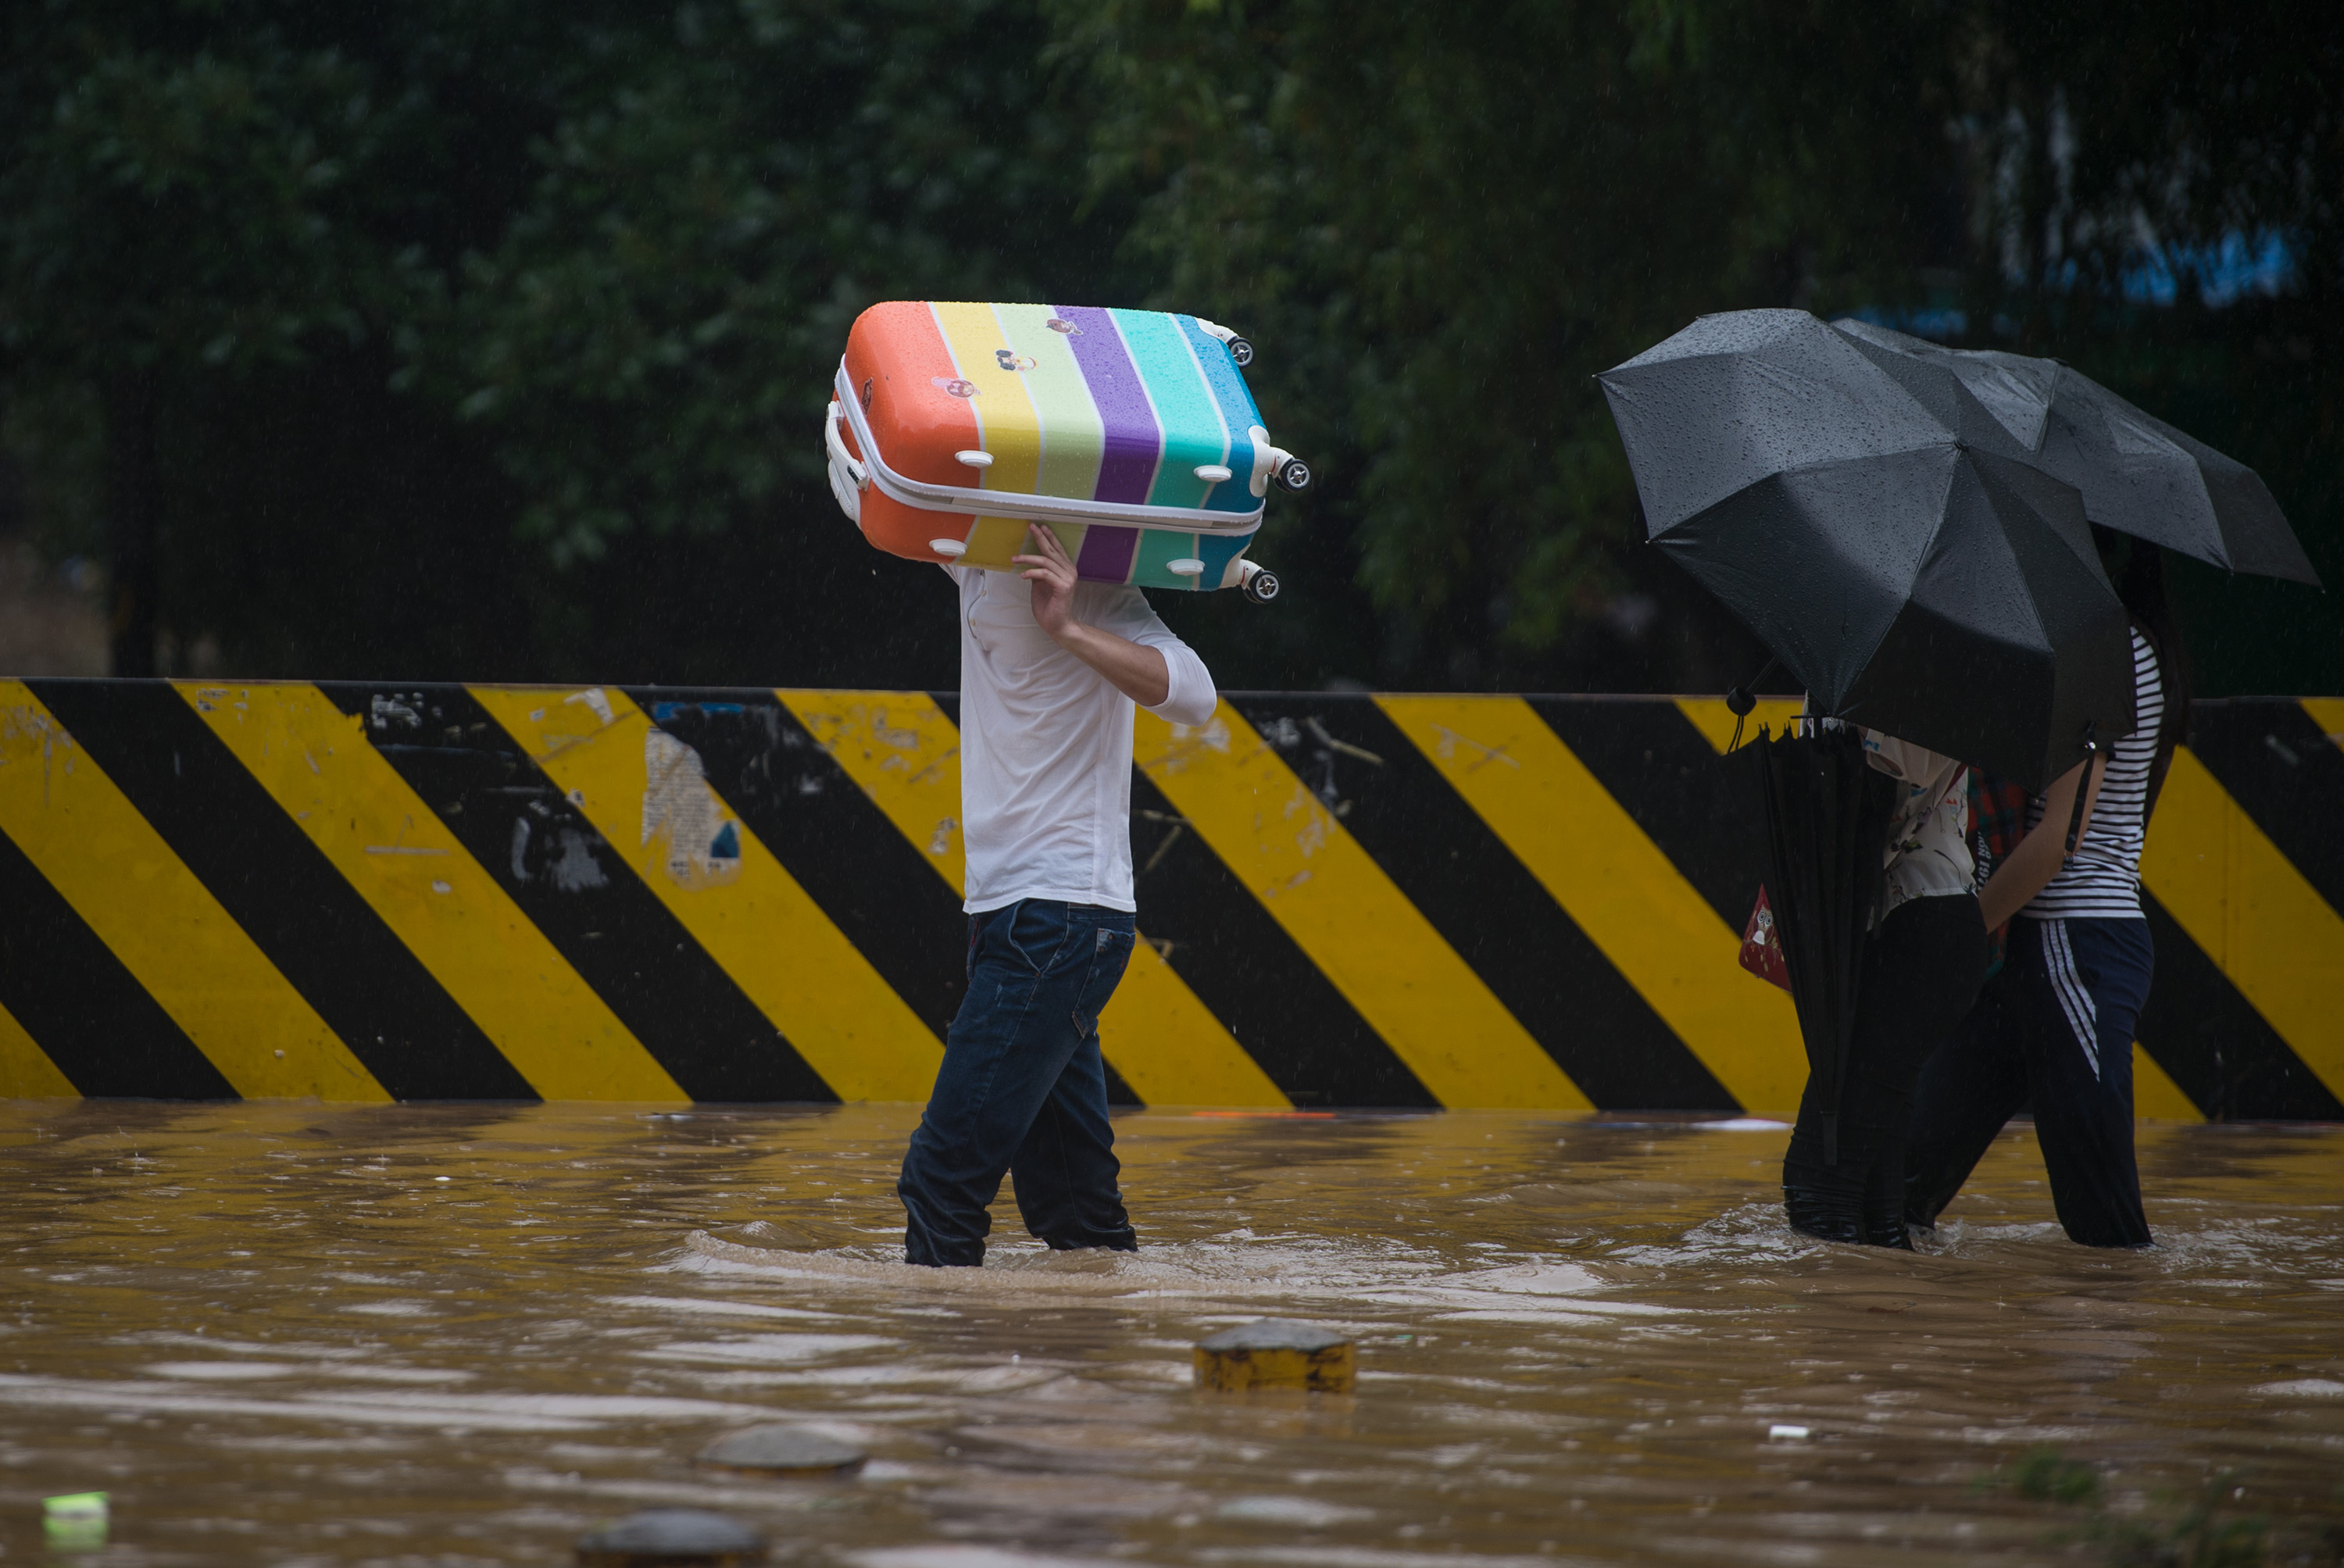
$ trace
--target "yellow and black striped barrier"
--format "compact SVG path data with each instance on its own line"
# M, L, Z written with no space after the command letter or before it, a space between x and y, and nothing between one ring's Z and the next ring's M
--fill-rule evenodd
M924 1098L963 982L958 758L953 700L922 693L60 681L0 682L0 1095L779 1101ZM1140 716L1133 830L1145 943L1101 1027L1119 1098L1147 1104L1789 1110L1805 1071L1790 1003L1735 962L1762 853L1753 794L1720 758L1733 723L1717 699L1236 693L1201 730ZM2159 969L2139 1034L2144 1115L2344 1119L2344 700L2202 703L2160 803L2144 869Z

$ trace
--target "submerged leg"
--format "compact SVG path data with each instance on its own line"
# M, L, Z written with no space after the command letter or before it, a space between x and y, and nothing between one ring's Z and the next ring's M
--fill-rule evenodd
M2015 1015L2016 948L2025 933L2012 931L2013 964L1994 976L1948 1042L1929 1057L1916 1082L1909 1120L1903 1216L1909 1225L1932 1229L2004 1126L2027 1103L2028 1076Z
M1924 1061L1949 1037L1976 996L1985 966L1985 934L1974 895L1959 895L1912 899L1891 913L1867 947L1837 1128L1838 1161L1826 1164L1817 1086L1811 1080L1783 1165L1785 1209L1793 1228L1820 1239L1902 1248L1911 1245L1903 1226L1904 1141L1912 1087Z
M2057 1214L2071 1241L2093 1247L2139 1247L2153 1242L2142 1203L2135 1153L2132 1074L2132 1036L2152 977L2153 947L2146 921L2077 918L2040 922L2039 961L2028 967L2036 1002L2026 1040L2036 1130Z

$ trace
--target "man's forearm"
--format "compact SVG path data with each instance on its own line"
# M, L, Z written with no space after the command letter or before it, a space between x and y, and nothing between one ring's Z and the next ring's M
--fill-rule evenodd
M1164 654L1159 651L1087 624L1071 621L1054 636L1059 643L1142 707L1155 708L1168 701L1171 692L1170 667Z

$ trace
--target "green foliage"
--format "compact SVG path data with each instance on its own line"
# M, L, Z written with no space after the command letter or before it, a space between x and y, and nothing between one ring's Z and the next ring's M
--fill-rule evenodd
M1442 8L1400 0L465 0L368 8L260 0L21 0L0 21L0 446L55 551L90 550L104 476L151 460L165 621L179 646L210 639L229 668L261 673L949 681L949 636L908 631L896 602L929 581L866 551L828 502L813 431L847 321L878 298L1029 298L1166 303L1240 326L1262 349L1251 377L1272 428L1319 471L1312 496L1277 501L1262 547L1289 591L1270 612L1219 596L1167 606L1235 684L1719 686L1750 671L1755 644L1646 550L1624 458L1591 377L1706 311L1753 305L1958 309L1974 338L2066 357L2261 470L2331 581L2344 582L2344 309L2342 12L2293 0L2242 10L1989 0L1479 0ZM2339 613L2300 589L2181 573L2206 689L2344 689ZM2299 266L2287 293L2213 309L2196 296L2190 250L2232 233L2287 235ZM2126 299L2144 237L2185 276L2170 309Z
M2068 1460L2056 1449L2041 1448L2024 1455L2010 1479L2010 1485L2021 1496L2033 1501L2076 1504L2097 1504L2101 1490L2101 1478L2097 1470L2086 1462Z
M1975 1478L1974 1491L2008 1490L2026 1500L2075 1511L2077 1517L2053 1535L2054 1543L2088 1545L2110 1568L2259 1568L2267 1563L2331 1563L2344 1559L2344 1524L2334 1518L2275 1522L2266 1515L2233 1512L2248 1491L2239 1473L2227 1469L2213 1471L2191 1492L2154 1492L2144 1509L2124 1512L2109 1507L2100 1471L2087 1462L2069 1459L2054 1447L2032 1450L2011 1467L1999 1466ZM2344 1505L2344 1490L2332 1501Z
M1206 9L1159 0L1045 0L1101 106L1092 175L1101 188L1149 192L1134 241L1164 267L1166 300L1204 301L1266 349L1253 377L1280 438L1314 454L1330 485L1308 521L1354 540L1357 580L1386 621L1381 677L1403 683L1570 680L1562 655L1607 598L1632 581L1664 592L1636 550L1640 521L1621 448L1591 378L1707 311L1756 305L1945 307L2087 363L2134 359L2117 384L2167 410L2211 379L2217 404L2247 379L2235 350L2195 351L2237 330L2186 301L2180 340L2143 357L2144 313L2121 305L2145 224L2160 246L2204 245L2232 230L2287 233L2321 254L2301 275L2296 321L2333 330L2339 147L2330 89L2344 62L2334 11L2294 5L2218 16L2171 4L2145 29L2136 8L1717 0L1416 5L1399 0L1235 0ZM2314 453L2263 450L2273 484L2344 572L2344 510ZM2324 350L2277 384L2261 377L2260 406L2297 425L2332 399ZM2290 648L2292 682L2344 679L2332 612ZM2190 412L2225 435L2257 434L2236 403ZM2248 667L2218 661L2213 685Z
M0 234L0 344L15 368L96 377L166 365L217 367L297 361L319 337L356 341L408 286L403 256L375 242L383 164L418 128L425 106L383 81L335 42L304 35L299 7L80 4L39 0L9 8L0 36L0 104L10 147L0 170L0 205L11 217Z
M1117 208L1084 198L1079 132L1046 90L1041 21L1016 0L714 0L671 5L433 0L386 11L235 0L37 0L0 20L0 383L10 447L56 544L96 507L102 472L76 438L116 405L86 395L131 378L156 403L166 614L180 645L208 637L246 671L546 673L601 666L753 681L758 654L800 658L878 620L911 569L884 578L826 496L813 433L847 321L884 297L1108 296Z
M851 7L753 1L574 16L541 90L547 125L531 144L531 183L496 244L465 256L447 317L431 324L416 373L466 420L485 428L522 497L522 526L560 561L596 555L629 530L718 531L797 482L819 490L818 421L834 360L854 313L882 297L992 298L1046 290L1106 248L1076 215L1075 129L1053 114L1035 83L1042 35L1031 14L1001 0L886 0Z

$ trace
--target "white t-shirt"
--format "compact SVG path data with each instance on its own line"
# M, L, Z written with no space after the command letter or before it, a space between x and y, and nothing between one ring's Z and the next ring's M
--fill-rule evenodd
M953 566L960 604L962 824L966 855L965 910L982 914L1030 897L1135 911L1129 822L1136 703L1043 632L1032 615L1030 582L1015 573ZM1212 678L1198 656L1158 619L1137 587L1083 582L1075 590L1074 619L1162 652L1171 678L1167 701L1150 710L1175 723L1208 723L1218 699Z
M2145 919L2138 895L2138 867L2145 842L2148 780L2157 750L2167 703L2155 649L2137 628L2132 631L2136 710L2134 733L2110 743L2104 751L2104 774L2089 821L2073 855L2020 914L2037 920L2077 917ZM2025 818L2029 834L2043 827L2044 795L2031 796ZM2063 821L2048 826L2064 842L2067 824Z

